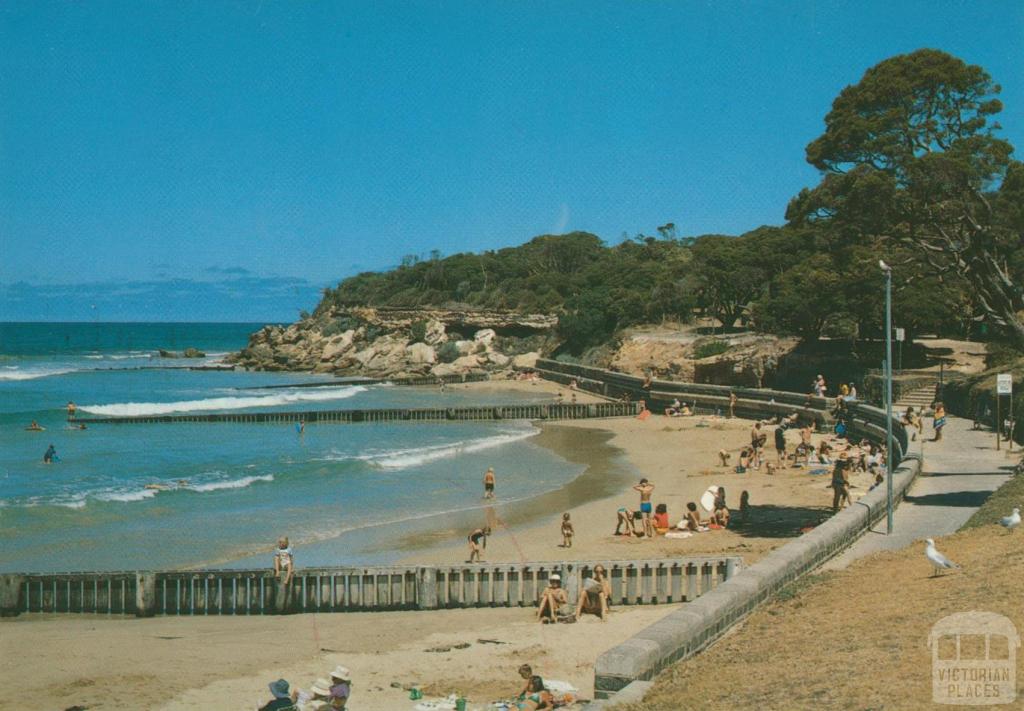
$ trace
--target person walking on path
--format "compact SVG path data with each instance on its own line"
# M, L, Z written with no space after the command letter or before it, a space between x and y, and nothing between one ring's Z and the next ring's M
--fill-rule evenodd
M934 441L940 441L942 437L942 430L946 423L946 414L943 402L937 402L934 407L933 426L935 433Z

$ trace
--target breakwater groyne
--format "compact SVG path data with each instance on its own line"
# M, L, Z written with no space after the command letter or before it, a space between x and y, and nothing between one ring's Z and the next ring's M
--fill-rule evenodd
M692 601L730 579L743 565L740 557L721 555L648 560L546 562L425 566L332 567L299 569L290 584L286 586L268 570L135 571L99 573L0 574L0 614L10 616L25 613L82 613L141 616L168 615L255 615L321 612L451 609L473 607L534 607L551 574L559 573L570 600L576 600L582 583L599 563L606 568L614 605L649 605Z
M193 413L177 415L150 415L115 417L75 418L75 423L92 425L107 424L234 423L257 424L292 424L296 423L345 424L393 422L426 422L504 420L568 420L633 416L638 413L637 403L613 402L584 404L516 404L468 407L442 408L364 409L211 413Z

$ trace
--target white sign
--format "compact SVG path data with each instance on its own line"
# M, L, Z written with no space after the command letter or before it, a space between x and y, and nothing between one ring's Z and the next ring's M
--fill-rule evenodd
M897 327L895 330L895 337L897 341L901 342L905 340L905 329Z
M1008 374L997 374L997 395L1012 395L1012 375L1007 373Z

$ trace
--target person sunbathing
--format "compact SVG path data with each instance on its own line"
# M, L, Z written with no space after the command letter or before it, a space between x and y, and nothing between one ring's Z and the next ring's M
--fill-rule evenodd
M596 615L604 622L607 618L609 602L611 595L611 586L606 577L605 569L599 564L594 567L592 578L585 578L581 589L575 613L578 621L583 613Z
M694 532L704 532L709 530L706 525L707 522L701 521L697 509L697 505L693 501L686 504L687 510L685 521L685 529Z
M561 578L559 574L555 573L549 576L548 586L541 592L537 618L544 623L555 623L559 616L566 616L572 613L572 609L568 604L568 598L566 592L561 586Z

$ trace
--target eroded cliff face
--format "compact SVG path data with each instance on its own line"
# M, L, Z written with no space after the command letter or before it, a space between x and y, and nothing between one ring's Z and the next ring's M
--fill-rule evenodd
M515 367L532 367L538 356L554 347L553 332L557 316L454 310L350 308L303 319L286 327L268 326L253 334L246 348L228 358L229 362L256 370L310 371L350 376L391 377L486 372Z

